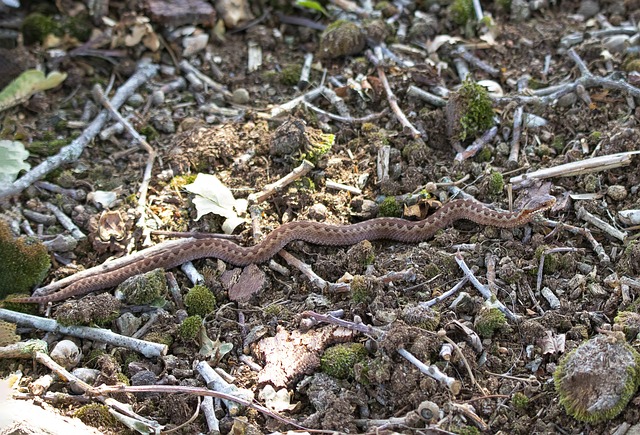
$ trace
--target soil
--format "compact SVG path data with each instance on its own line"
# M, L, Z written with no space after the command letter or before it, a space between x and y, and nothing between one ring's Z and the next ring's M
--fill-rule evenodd
M611 23L619 27L639 19L634 3L600 1L600 18L584 17L585 2L541 7L519 22L495 2L481 4L493 17L492 39L480 39L484 27L475 22L464 28L454 22L448 5L418 3L428 24L418 33L420 15L414 3L403 11L392 5L382 9L387 45L406 65L387 60L381 66L399 107L419 134L402 125L390 107L382 77L363 49L347 56L315 58L307 91L323 84L341 96L353 122L338 121L302 104L274 118L271 110L304 94L296 85L306 53L322 53L318 24L329 25L339 10L333 5L328 18L310 9L250 2L256 23L217 25L207 22L177 28L155 16L147 31L162 38L158 49L120 42L88 48L72 38L58 36L59 57L39 43L3 50L6 74L37 64L69 74L64 83L0 114L0 139L22 141L30 152L29 162L33 168L81 133L98 112L90 90L95 83L112 86L109 97L130 77L142 57L162 67L160 73L144 84L121 110L157 152L141 225L137 200L148 154L125 132L93 140L77 160L47 173L45 181L89 195L78 199L36 184L0 202L7 221L23 222L25 209L51 215L44 202L54 202L88 236L69 252L51 252L53 265L45 284L148 246L181 236L177 232L220 233L224 217L210 214L198 219L193 195L183 188L199 174L213 174L238 198L246 198L295 171L304 155L313 160L314 169L261 201L235 232L237 242L248 246L286 222L312 220L335 224L355 223L388 213L384 198L397 198L405 217L422 218L456 196L447 180L480 201L502 209L519 208L530 198L549 193L558 200L543 220L510 230L458 222L418 245L379 241L343 247L323 247L295 241L285 249L331 284L325 288L279 256L270 263L240 269L211 257L193 262L217 300L215 311L203 317L209 339L233 345L228 354L201 356L202 337L182 340L177 327L187 314L172 293L145 337L169 344L168 356L153 359L91 341L74 339L84 352L79 366L100 369L102 383L121 382L118 372L143 384L206 386L193 367L201 359L229 373L238 387L248 389L261 404L268 386L288 392L279 413L307 428L346 432L461 433L625 433L622 429L640 423L636 395L615 418L590 424L567 415L554 385L553 374L564 355L603 331L623 329L631 346L639 345L633 334L613 322L620 312L637 312L638 288L623 279L637 277L640 267L632 228L623 242L577 216L580 207L624 231L617 212L638 208L639 171L634 157L628 166L513 185L514 202L495 180L500 173L507 184L511 177L579 160L639 149L638 99L619 89L589 86L554 103L524 104L524 112L545 119L543 127L524 126L517 161L509 160L516 100L493 100L498 132L478 154L457 162L457 146L468 147L483 131L457 145L447 122L447 111L408 94L408 87L457 89L461 84L451 47L429 54L425 48L437 34L459 37L466 50L499 71L497 76L471 65L473 80L495 80L509 97L580 79L582 73L561 41L570 34L584 35L584 41L571 46L592 74L637 85L636 47L630 39L621 46L593 32ZM118 394L140 414L183 433L208 432L204 417L190 418L199 406L193 395ZM487 332L480 326L490 307L472 283L428 308L419 304L442 295L465 278L455 259L457 253L502 304L518 316ZM266 433L294 428L252 409L243 408L234 416L219 408L221 433ZM342 343L364 343L365 357L349 365L343 380L327 374L325 350ZM164 100L151 104L151 93L185 75L178 65L184 59L224 88L199 87L188 80L184 89L166 90ZM111 2L107 15L119 25L150 13L136 2ZM420 371L397 352L403 349L457 381L452 389ZM22 367L25 385L50 369L7 359L1 365L3 377ZM210 35L206 49L185 57L183 44L188 33ZM308 313L333 314L353 324L351 329L312 320ZM247 68L248 45L262 48L262 66L250 73ZM332 149L318 158L314 144L327 132L336 135ZM39 234L44 241L66 232L58 222L44 225ZM157 308L129 307L128 313L146 322ZM192 285L180 270L172 269L183 296ZM113 192L116 200L105 208L95 199L98 192ZM23 17L38 7L30 3L2 15ZM337 110L324 95L311 103L328 113ZM388 173L381 177L379 158L386 146L389 154ZM70 2L49 14L60 17L76 14ZM115 358L110 362L89 359L100 348ZM516 80L529 74L529 89L518 94ZM82 403L60 405L58 411L71 416ZM364 28L368 20L351 12L346 17ZM396 35L399 24L408 26L409 35L401 42ZM41 332L18 329L24 339L44 336ZM332 181L359 189L359 193L330 187ZM52 391L71 392L67 384L57 381ZM121 433L123 426L100 428L107 433ZM102 326L121 332L115 320ZM49 334L51 346L64 337ZM107 31L104 20L92 29ZM448 357L442 347L455 345ZM306 20L290 24L291 16Z

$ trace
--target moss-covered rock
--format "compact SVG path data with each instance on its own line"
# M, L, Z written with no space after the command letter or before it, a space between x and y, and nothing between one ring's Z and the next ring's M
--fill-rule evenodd
M463 141L475 137L479 134L487 130L494 125L494 114L491 100L486 88L477 84L468 78L462 85L459 90L453 93L449 99L446 106L447 126L447 132L450 140L457 141Z
M332 59L344 56L354 55L359 53L364 49L366 41L366 35L357 24L339 19L327 27L321 36L319 46L319 57L327 59Z
M328 375L341 379L345 379L354 376L353 368L355 364L363 362L366 358L368 354L363 344L359 343L344 343L326 349L321 359L321 370Z
M580 421L595 423L610 420L622 412L636 392L640 375L640 355L626 342L622 333L614 333L606 335L599 335L585 342L565 357L554 373L555 386L561 403L569 415Z

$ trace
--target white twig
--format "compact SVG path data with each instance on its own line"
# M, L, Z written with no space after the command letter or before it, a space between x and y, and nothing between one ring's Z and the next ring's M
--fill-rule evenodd
M577 217L595 226L610 235L624 242L627 236L627 233L623 231L617 229L611 225L587 211L584 207L580 206L579 205L578 210Z
M110 330L80 326L63 326L53 319L49 319L4 309L0 309L0 319L10 322L31 327L50 332L54 332L81 338L99 341L116 346L125 347L141 353L149 358L166 355L168 349L167 345L135 339L114 333Z
M44 177L50 172L67 163L76 161L84 149L95 137L109 119L110 115L106 109L99 113L91 124L83 131L82 135L77 138L68 145L62 148L58 154L47 159L18 179L7 189L0 191L0 200L19 193L36 181ZM137 88L147 82L151 78L157 74L158 66L154 65L142 65L118 90L111 101L112 106L117 109L124 104Z
M437 366L433 365L428 366L418 359L404 348L401 348L396 351L414 365L424 374L431 377L442 384L446 386L453 395L458 395L462 387L461 382L445 374L439 370Z
M249 195L248 199L250 203L255 204L259 203L263 201L274 194L280 189L286 186L292 182L304 176L315 167L312 163L304 159L303 161L299 166L295 168L287 175L273 183L266 185L261 192L253 193Z
M45 202L45 206L52 212L60 223L66 230L70 232L73 238L77 240L83 240L87 237L73 222L65 213L52 203Z

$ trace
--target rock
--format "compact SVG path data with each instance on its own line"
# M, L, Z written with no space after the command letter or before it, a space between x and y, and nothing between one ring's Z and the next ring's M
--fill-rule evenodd
M366 41L365 35L361 28L355 23L340 20L330 24L321 36L319 47L319 58L333 59L345 56L354 55L359 53L364 49Z
M151 17L152 21L167 26L176 27L188 24L193 25L202 24L212 26L216 19L216 13L211 4L204 0L146 0L146 7Z
M77 366L82 357L82 353L76 344L70 340L63 340L58 342L51 352L50 357L56 362L68 370L69 370Z
M234 103L244 105L249 103L250 101L250 96L248 90L244 88L239 88L235 90L234 90L231 98Z
M627 196L628 194L626 189L625 186L619 185L611 185L607 190L607 196L609 196L612 200L616 201L620 201L624 200Z

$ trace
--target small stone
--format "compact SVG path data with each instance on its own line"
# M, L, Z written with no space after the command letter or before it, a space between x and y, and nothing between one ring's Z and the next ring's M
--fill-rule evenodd
M577 95L573 92L571 92L559 98L557 104L558 107L570 107L574 105L576 103L577 99Z
M70 340L63 340L58 342L51 352L50 357L56 362L68 370L76 367L82 358L82 353L76 344Z
M137 373L131 377L130 381L132 386L141 385L155 385L158 380L157 376L152 372L148 370L144 370Z
M531 12L529 6L529 2L526 0L512 0L510 7L511 11L510 16L511 20L518 22L522 22L527 20L531 16Z
M357 24L351 22L341 21L337 21L330 25L321 36L319 51L319 57L327 59L333 59L345 56L354 55L359 53L364 49L366 41L365 33L360 28Z
M129 337L133 335L140 327L142 323L142 320L134 315L135 314L128 312L130 313L125 313L116 320L116 324L121 334Z
M580 5L579 10L578 8L577 14L582 16L586 19L594 17L600 10L599 3L595 0L583 0Z
M625 187L621 185L610 185L607 191L607 195L613 200L616 201L620 201L624 200L627 196L628 195L627 191Z
M310 207L308 211L308 217L313 220L318 221L323 221L327 218L328 210L324 204L318 203Z
M171 134L175 133L176 127L170 111L165 109L157 111L156 115L152 118L152 123L155 129L159 131L164 133Z
M184 49L182 55L185 57L189 57L205 49L208 43L209 35L205 33L200 34L192 36L185 37L182 42Z
M135 93L127 100L127 104L135 108L141 107L144 103L145 101L144 97L140 94L139 93Z
M231 98L234 103L239 104L244 104L242 105L249 103L250 100L250 96L248 91L244 88L239 88L235 90L234 90Z

